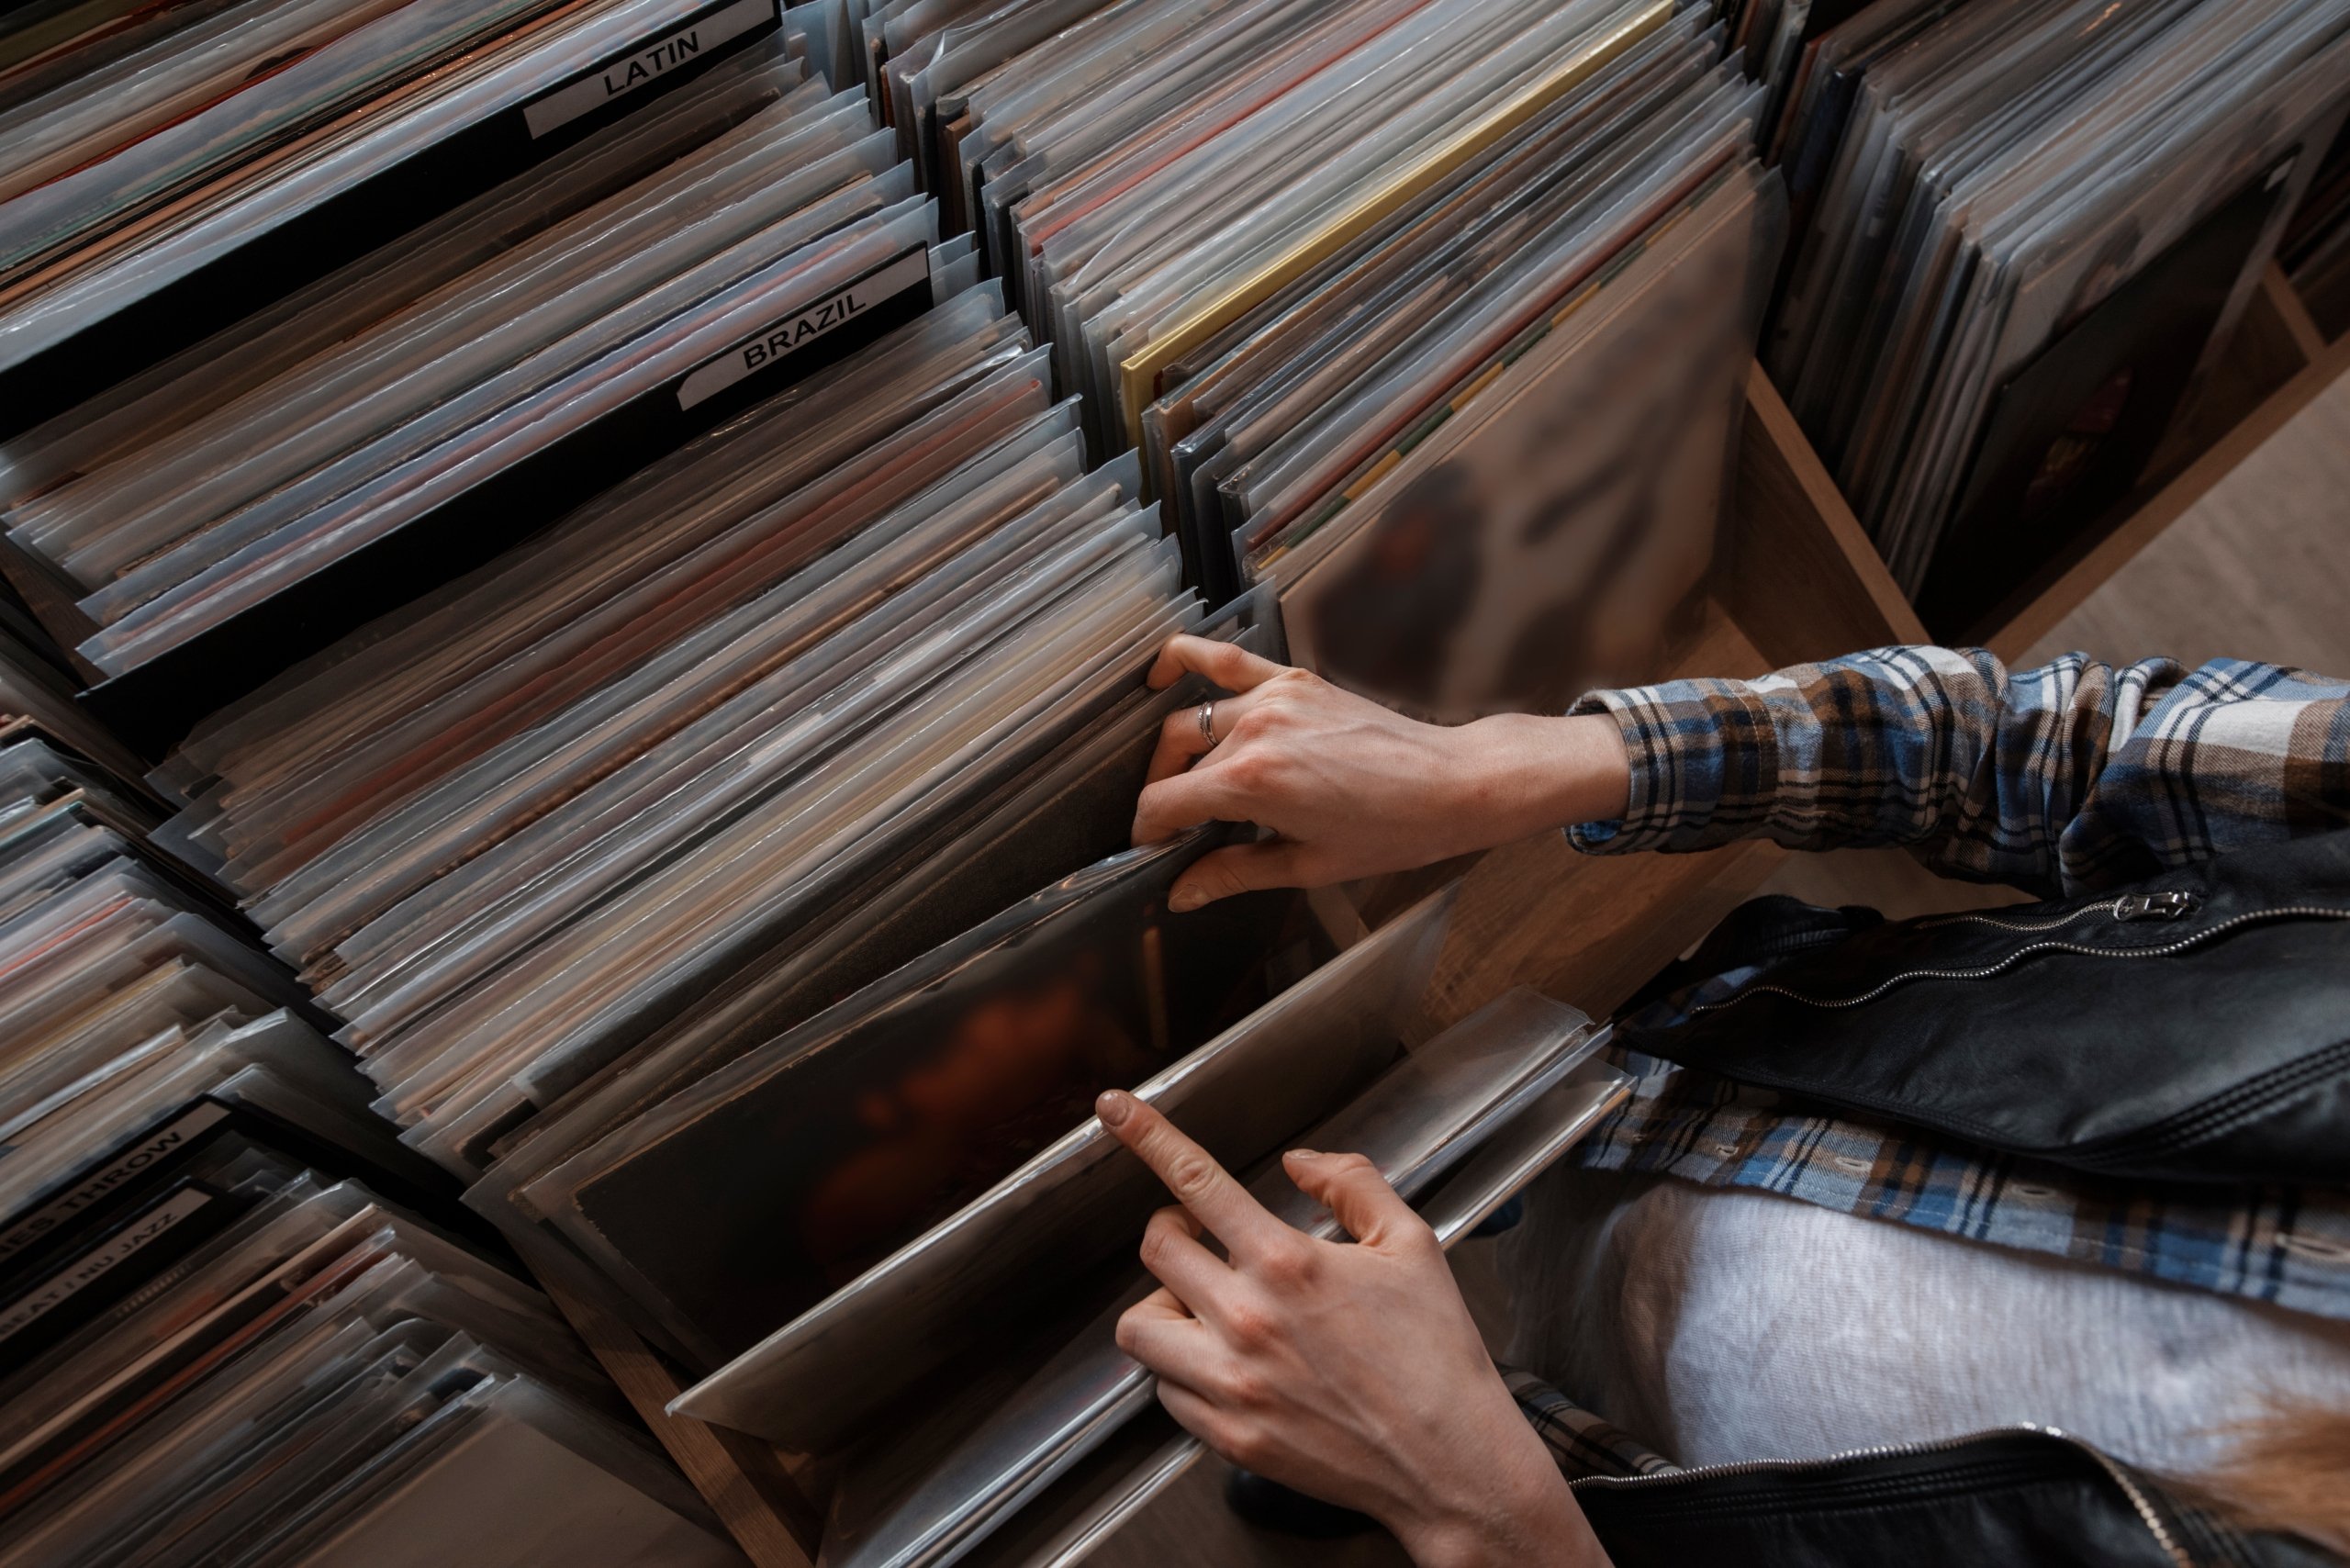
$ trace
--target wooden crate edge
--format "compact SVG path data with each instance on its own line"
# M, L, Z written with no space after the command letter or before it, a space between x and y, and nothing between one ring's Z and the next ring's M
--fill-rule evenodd
M543 1279L543 1287L756 1568L812 1568L821 1540L822 1518L773 1450L746 1436L693 1419L668 1416L666 1406L683 1388L671 1368L632 1328L610 1313Z

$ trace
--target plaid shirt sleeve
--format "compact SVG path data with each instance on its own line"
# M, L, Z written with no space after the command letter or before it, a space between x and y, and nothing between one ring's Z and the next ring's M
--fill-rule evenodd
M1625 819L1569 830L1584 851L1695 850L1760 835L1796 849L1903 846L1944 875L2010 882L2042 893L2092 891L2246 846L2350 826L2350 682L2264 664L2220 659L2192 671L2164 658L2112 668L2076 653L2013 678L1984 651L1901 645L1791 667L1754 680L1691 680L1585 695L1572 711L1614 716L1631 758L1630 803Z

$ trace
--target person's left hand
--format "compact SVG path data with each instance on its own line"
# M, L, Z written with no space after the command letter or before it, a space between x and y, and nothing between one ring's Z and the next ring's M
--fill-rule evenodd
M1230 1462L1307 1494L1371 1515L1392 1530L1421 1568L1506 1563L1592 1567L1607 1562L1562 1479L1496 1373L1433 1233L1362 1156L1291 1151L1283 1164L1297 1187L1330 1209L1355 1244L1319 1241L1282 1223L1155 1109L1119 1091L1098 1103L1102 1124L1148 1164L1181 1203L1155 1214L1144 1235L1142 1260L1165 1287L1126 1312L1118 1325L1119 1347L1158 1376L1160 1401L1178 1422ZM1225 1259L1202 1243L1203 1232L1225 1244Z
M1562 718L1503 713L1455 727L1419 722L1301 669L1282 667L1231 644L1181 634L1166 643L1147 678L1155 689L1195 673L1235 695L1169 716L1133 819L1134 844L1156 844L1203 821L1253 822L1275 836L1214 849L1184 871L1169 890L1169 907L1178 913L1247 890L1291 887L1311 888L1424 866L1573 823L1621 817L1628 799L1630 767L1617 722L1604 714Z

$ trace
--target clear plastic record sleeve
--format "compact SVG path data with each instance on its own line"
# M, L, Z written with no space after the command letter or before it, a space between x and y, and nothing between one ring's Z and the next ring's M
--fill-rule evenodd
M530 166L611 119L673 88L776 28L774 0L604 0L551 7L543 0L510 0L496 8L410 3L354 29L285 70L76 176L0 205L0 231L27 237L7 252L26 255L81 234L93 205L152 204L215 167L220 148L262 129L284 140L268 113L310 114L396 80L384 68L410 74L499 27L523 23L505 45L470 53L429 93L388 95L381 113L358 112L331 126L307 156L277 152L278 176L164 230L114 263L84 268L30 297L0 307L0 433L12 434L97 392Z
M556 924L499 989L433 1019L431 1032L447 1040L483 1025L543 1040L610 1002L648 967L687 961L713 936L761 918L764 898L781 897L829 836L885 810L897 790L919 790L1053 702L1066 683L1085 678L1105 648L1163 634L1183 616L1167 598L1172 571L1133 521L1123 520L1101 536L1050 556L996 592L766 735L747 738L713 782L711 828L678 843L676 823L643 823L632 834L658 856L657 869L621 900ZM894 728L828 769L816 765L901 700L908 688L927 691L919 724ZM746 813L780 784L805 805L793 812ZM1089 577L1102 585L1093 594L1064 599ZM606 945L621 932L632 933L627 949ZM1002 660L979 656L990 645L1005 650ZM621 951L637 954L625 968L614 968ZM1040 597L1056 613L1036 618Z
M2 1497L14 1551L28 1563L154 1563L234 1548L242 1561L299 1561L351 1529L386 1523L385 1504L432 1474L433 1528L475 1532L474 1561L530 1563L530 1541L606 1527L661 1561L738 1562L712 1519L621 1414L609 1389L541 1295L431 1230L349 1185L321 1189L308 1176L248 1162L225 1170L253 1202L236 1220L68 1338L55 1369L13 1377L4 1393L22 1426L9 1452L18 1476L38 1464L44 1482L37 1496L18 1487ZM451 1485L475 1493L484 1468L499 1470L521 1493L498 1490L500 1528L487 1534ZM465 1442L510 1417L530 1439L511 1454ZM412 1530L369 1538L389 1551L411 1545Z
M545 1103L599 1070L644 1031L635 1027L624 1035L588 1030L540 1055L512 1075L509 1091L494 1098ZM778 940L778 933L790 930L810 918L817 896L811 887L805 892L797 890L733 946L702 956L722 969L755 961L754 955ZM988 551L1015 552L1049 528L1063 522L1083 527L1085 509L1070 510L1052 502L1024 509L1022 519L986 541ZM448 1132L464 1148L474 1148L494 1125L502 1132L506 1120L489 1113L489 1101L458 1113ZM866 622L857 622L861 632L878 638L905 628L902 619L891 619L866 632ZM1059 454L1071 469L1076 465L1073 431L1054 439L1065 450ZM667 1014L666 1007L641 1009L637 1015L654 1021ZM905 616L918 616L925 607L919 598L904 606ZM470 1136L459 1129L470 1122L481 1130ZM1022 476L1016 467L1005 479L1017 482ZM828 869L816 875L830 882L834 873ZM862 840L849 854L866 854Z
M201 815L190 830L225 853L227 879L245 888L271 886L319 852L317 846L482 753L528 720L502 702L537 657L551 656L562 675L549 700L562 701L610 673L597 639L622 622L663 627L671 612L660 591L668 578L699 570L733 584L744 580L731 566L748 542L727 543L749 515L788 521L773 506L867 448L877 459L898 450L882 440L890 425L947 404L990 376L1014 367L1021 352L982 289L908 326L903 342L871 364L852 355L866 398L836 399L841 378L829 371L762 404L591 503L548 535L343 644L314 667L295 671L248 706L198 731L180 754ZM789 428L792 442L768 439Z
M533 1201L594 1257L659 1291L645 1303L712 1363L825 1294L828 1283L880 1254L1046 1140L1102 1088L1136 1081L1281 984L1283 946L1304 938L1295 898L1250 895L1209 922L1169 922L1162 908L1165 887L1204 845L1121 857L1052 888L923 958L867 998L853 997L773 1045L750 1053L552 1176ZM709 1234L688 1244L676 1225L678 1213L694 1214ZM755 1233L771 1239L747 1274L743 1240ZM770 1136L778 1115L801 1129L787 1141ZM666 1238L643 1221L668 1215ZM860 1120L844 1119L843 1107L866 1107ZM955 1084L993 1085L957 1096Z
M2013 223L1991 234L2015 292L2003 321L1953 384L1953 411L1940 420L1944 438L1919 466L1910 511L1963 581L1967 549L2002 550L2000 529L2028 530L2056 510L2098 510L2139 478L2179 407L2228 340L2344 112L2340 84L2350 67L2350 46L2336 26L2335 36L2258 95L2256 112L2222 98L2172 127L2146 163L2164 174L2105 192L2066 212L2063 236L2016 237ZM2109 436L2097 463L2065 470L2049 463L2061 434L2118 374L2131 376L2130 433ZM2077 369L2052 366L2046 379L2077 389L2042 389L2036 422L2022 371L2035 351L2043 354L2071 328ZM1965 620L1962 589L1919 587L1942 624ZM2136 296L2108 308L2108 300L2133 284ZM1994 409L2009 414L1994 442ZM1940 516L1928 498L1943 496Z
M974 1336L1018 1319L1035 1301L1116 1255L1158 1202L1147 1172L1125 1159L1097 1120L1082 1119L1001 1182L768 1336L681 1398L679 1410L760 1434L795 1451L828 1452L893 1396L960 1351ZM1446 931L1449 897L1441 893L1417 904L1135 1089L1223 1159L1244 1166L1393 1063L1402 1045L1401 1021L1433 967Z
M864 114L853 104L797 107L797 94L674 162L499 252L402 308L374 311L351 336L170 431L157 432L114 462L19 503L10 516L10 533L95 589L87 609L103 622L152 594L124 569L137 560L147 579L171 582L189 574L172 555L147 562L199 530L208 543L226 535L205 521L263 497L280 508L302 505L305 490L273 494L299 480L313 492L334 475L329 462L351 463L390 432L417 429L413 412L477 386L516 360L583 327L604 325L621 303L859 175L887 171L878 147L858 162L828 162L866 140ZM264 343L233 349L228 361L241 368ZM201 399L207 390L201 370L180 395ZM277 440L254 443L255 428L276 429ZM767 158L784 160L789 172L778 181Z
M1423 710L1456 713L1558 703L1594 679L1639 675L1652 667L1659 629L1711 564L1751 333L1779 243L1774 190L1733 169L1718 190L1629 268L1348 507L1334 543L1305 570L1280 572L1293 656L1326 675ZM1420 570L1397 577L1388 564L1408 556Z
M309 952L390 905L397 886L414 890L436 870L503 838L617 767L687 730L697 718L749 690L764 673L856 611L860 627L874 624L873 609L886 603L894 616L912 613L919 565L967 544L974 525L997 521L991 513L1046 487L1049 457L1073 480L1078 454L1065 447L1023 465L1024 452L1007 453L990 487L955 510L932 490L866 527L783 581L641 665L632 676L543 722L341 839L277 886L255 909L279 941ZM1040 448L1054 438L1041 431L1033 440ZM810 549L834 542L819 534Z
M901 1568L954 1562L1009 1515L1153 1400L1151 1376L1116 1349L1115 1316L1155 1287L1153 1281L1130 1279L1082 1328L1049 1337L1062 1347L1008 1394L999 1393L988 1406L923 1418L904 1435L886 1434L848 1463L834 1491L823 1561L836 1568ZM1414 1197L1553 1087L1597 1047L1599 1031L1575 1011L1519 987L1410 1053L1368 1085L1331 1103L1302 1137L1309 1145L1362 1152L1405 1197ZM1338 1234L1336 1222L1295 1188L1277 1164L1250 1182L1251 1193L1286 1222L1326 1237Z
M1010 749L969 778L968 804L926 827L919 817L866 854L840 860L829 880L810 886L811 907L826 913L771 959L685 1014L622 1058L557 1099L519 1134L498 1146L498 1159L467 1194L467 1202L508 1228L535 1225L539 1211L520 1195L544 1171L696 1080L957 935L986 911L1003 909L1125 842L1131 806L1166 714L1198 700L1202 690L1188 680L1159 694L1133 693L1042 752ZM1210 631L1237 635L1260 653L1272 653L1260 627Z
M398 988L429 983L420 964L478 964L448 950L459 939L487 938L498 924L525 933L524 913L502 897L474 898L476 884L488 892L509 873L543 902L567 888L585 889L603 867L642 863L668 846L689 844L715 812L731 811L773 781L806 775L821 753L792 748L770 737L780 725L812 740L825 721L800 706L828 691L836 704L849 701L847 682L871 652L852 622L674 735L661 750L598 782L577 811L533 823L521 834L421 891L416 910L395 909L379 949L366 931L342 949L352 968L328 993L345 1014L367 1031L398 1023L404 1015ZM1030 416L1016 403L999 411L1007 433ZM801 703L772 708L763 699L797 691ZM829 731L848 740L852 720L844 716ZM1025 377L1019 385L1041 398L1041 386ZM858 713L881 700L876 687ZM360 968L362 958L379 950L380 961Z
M897 202L887 175L864 191L842 170L843 188L781 221L689 261L687 271L632 280L617 265L624 292L606 300L588 287L581 306L610 311L576 330L559 321L550 341L512 344L519 359L479 380L460 366L452 384L418 389L426 411L350 450L319 452L316 467L234 511L107 584L84 601L104 623L81 649L103 667L128 668L258 604L274 593L493 477L492 454L543 454L553 442L593 428L623 448L740 379L737 355L757 367L772 357L755 344L662 385L778 305L759 295L822 296L854 287L863 272L900 256L926 283L922 215L910 197ZM852 315L834 303L823 317L828 329ZM698 386L695 375L732 376L723 385ZM637 430L612 415L632 405ZM569 393L558 414L546 405Z
M397 488L378 481L378 495L330 525L309 525L286 541L263 540L197 575L169 604L148 606L108 630L108 656L124 671L95 689L88 700L150 745L185 730L194 718L329 641L320 633L414 597L621 477L638 463L908 319L932 299L926 252L936 237L928 206L910 199L835 238L816 241L749 275L720 302L690 312L580 369L576 395L542 394L465 435L462 452ZM560 420L532 417L548 396L562 399ZM310 618L332 604L332 621Z
M389 1463L363 1475L304 1529L290 1533L268 1562L402 1564L460 1556L467 1562L515 1565L586 1555L691 1568L732 1568L741 1555L712 1526L697 1505L669 1495L677 1484L649 1459L613 1445L605 1429L583 1426L576 1413L528 1381L499 1379L478 1383L442 1418L455 1428L411 1465Z
M9 150L0 163L0 202L83 165L98 161L243 84L244 76L274 57L304 54L398 5L402 0L368 0L355 6L330 0L297 0L275 6L237 6L196 19L141 48L105 61L95 60L50 94L16 99L0 118L0 143Z
M1187 549L1211 597L1237 588L1221 532L1214 486L1226 472L1265 444L1242 428L1292 399L1316 407L1343 378L1337 358L1317 345L1339 339L1359 357L1363 335L1410 332L1419 317L1419 297L1460 267L1449 259L1466 236L1494 224L1574 167L1569 154L1588 159L1614 134L1599 118L1678 64L1681 72L1701 68L1710 57L1684 27L1664 29L1595 75L1588 90L1563 99L1520 139L1465 169L1461 181L1404 224L1373 232L1342 269L1314 278L1314 287L1265 319L1144 413L1155 478L1186 536Z
M1636 106L1630 133L1617 145L1596 148L1593 166L1479 238L1477 250L1446 258L1468 281L1440 274L1421 286L1434 297L1401 310L1409 330L1365 345L1367 363L1348 368L1353 346L1339 344L1320 398L1304 386L1259 414L1270 432L1234 431L1244 445L1229 453L1217 486L1226 517L1248 521L1253 552L1270 553L1334 508L1333 490L1342 498L1358 492L1377 454L1423 440L1432 427L1427 410L1445 408L1447 389L1479 386L1534 326L1609 262L1612 256L1750 142L1754 93L1715 70L1682 83L1680 93Z
M2248 298L2283 217L2281 210L2221 220L2253 183L2277 182L2280 210L2307 172L2287 162L2335 124L2346 17L2337 7L2263 1L2241 6L2155 4L2119 13L1998 5L1957 8L1914 0L1882 17L1863 12L1819 40L1815 79L1796 98L1786 134L1810 233L1793 269L1768 355L1775 376L1895 571L1935 623L1958 631L1989 612L2001 588L1977 563L2043 561L2129 490Z

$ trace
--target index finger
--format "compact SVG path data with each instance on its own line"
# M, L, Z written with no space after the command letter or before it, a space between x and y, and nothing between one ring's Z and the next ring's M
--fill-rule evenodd
M1103 1125L1154 1171L1182 1206L1222 1242L1235 1260L1241 1260L1288 1232L1289 1227L1265 1209L1208 1152L1181 1132L1160 1113L1124 1091L1110 1091L1099 1098L1096 1110Z
M1147 675L1147 683L1153 690L1166 688L1186 673L1197 673L1225 690L1237 693L1246 691L1281 673L1282 666L1230 643L1181 633L1170 638L1162 647Z

